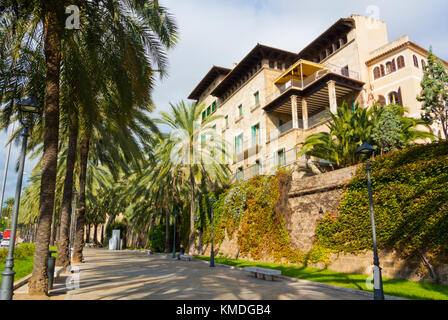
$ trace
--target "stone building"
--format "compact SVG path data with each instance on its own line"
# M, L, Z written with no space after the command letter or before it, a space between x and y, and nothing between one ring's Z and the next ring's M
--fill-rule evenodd
M297 53L258 44L238 63L231 68L213 66L187 98L203 103L207 106L202 115L202 120L213 114L222 116L212 124L217 133L233 147L233 159L228 162L237 179L248 178L257 174L267 174L279 166L288 166L299 163L309 163L310 159L297 157L299 145L311 134L326 130L325 122L328 118L328 109L334 113L344 100L353 107L358 102L361 107L369 107L379 100L382 105L397 103L407 108L409 116L420 117L420 103L415 99L421 90L420 86L428 52L404 36L389 43L386 23L359 15L352 15L348 18L341 18L307 46ZM203 143L212 138L204 134L201 138ZM315 163L326 164L322 159L311 159ZM438 128L434 127L433 132L440 135Z

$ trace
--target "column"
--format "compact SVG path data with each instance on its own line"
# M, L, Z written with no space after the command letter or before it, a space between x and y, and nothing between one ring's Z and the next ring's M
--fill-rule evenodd
M332 80L327 83L328 88L329 100L330 112L332 113L336 113L337 111L337 98L336 93L335 82Z
M303 128L304 130L308 129L308 117L307 102L306 98L302 98L302 110Z
M293 128L296 129L299 127L298 124L298 116L297 101L297 97L296 95L292 95L290 99L291 99L292 117L293 124Z

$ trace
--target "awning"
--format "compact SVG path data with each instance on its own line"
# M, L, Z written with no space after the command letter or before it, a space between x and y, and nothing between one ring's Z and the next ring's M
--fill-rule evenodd
M322 65L305 60L299 60L279 77L273 82L276 84L283 84L293 79L298 80L302 80L302 75L304 79L320 70L327 70L330 69Z

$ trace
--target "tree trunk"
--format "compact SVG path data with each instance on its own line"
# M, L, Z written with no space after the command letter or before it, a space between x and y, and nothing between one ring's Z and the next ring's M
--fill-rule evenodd
M438 284L439 283L439 279L438 275L436 271L432 265L426 258L424 254L419 254L420 258L425 266L428 270L431 276L432 280L434 284Z
M84 134L81 141L80 150L80 164L79 187L79 208L76 225L76 236L73 255L73 263L82 263L82 254L84 243L83 239L84 237L85 215L86 211L86 179L88 159L89 147L90 139L88 135Z
M44 114L45 120L44 143L42 161L41 167L42 171L39 212L39 218L37 236L35 243L34 264L32 276L29 282L29 295L48 295L48 279L47 275L48 253L50 239L51 223L53 211L57 170L58 143L59 129L59 91L60 69L60 40L58 34L58 26L59 22L55 10L47 9L44 18L43 26L44 42L44 49L46 64L46 87L45 91L46 105Z
M86 227L86 242L89 243L90 243L91 224L88 224Z
M100 244L103 245L103 243L104 237L103 239L104 233L104 226L105 225L101 224L101 229L100 240Z
M97 240L98 235L97 231L98 227L98 224L95 224L94 227L94 231L93 242L94 244L98 244L98 238Z
M190 189L191 187L190 194L191 197L190 202L190 225L189 240L189 244L188 251L189 255L193 255L195 250L195 223L194 219L195 213L195 189L194 191L195 186L193 165L190 165Z
M76 158L78 131L78 122L77 117L75 114L70 120L70 126L66 165L62 203L62 210L60 220L60 234L58 238L58 253L56 262L56 266L61 266L65 269L70 265L69 250L69 242L72 207L73 187L73 177Z
M165 252L170 252L170 234L169 219L170 213L168 205L168 198L166 195L165 199L165 203L164 207L165 211L165 225L166 223L165 229L166 235L165 248Z
M54 246L56 235L56 222L57 224L56 217L56 203L54 206L53 213L53 217L51 227L50 244L50 246Z

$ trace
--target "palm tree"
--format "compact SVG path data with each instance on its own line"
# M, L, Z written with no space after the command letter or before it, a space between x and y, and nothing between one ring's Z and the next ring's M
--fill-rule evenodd
M197 187L197 181L202 181L202 176L206 177L206 181L211 184L225 182L228 178L228 168L224 160L228 156L227 145L215 131L212 125L213 122L221 117L212 114L201 122L201 113L205 108L205 104L192 103L187 105L183 101L176 105L170 104L171 108L171 113L161 112L161 118L158 122L169 126L172 130L165 149L166 153L163 159L170 167L182 177L182 181L189 181L190 220L189 241L188 251L191 255L195 250L195 198ZM201 135L211 137L207 143L203 143Z

